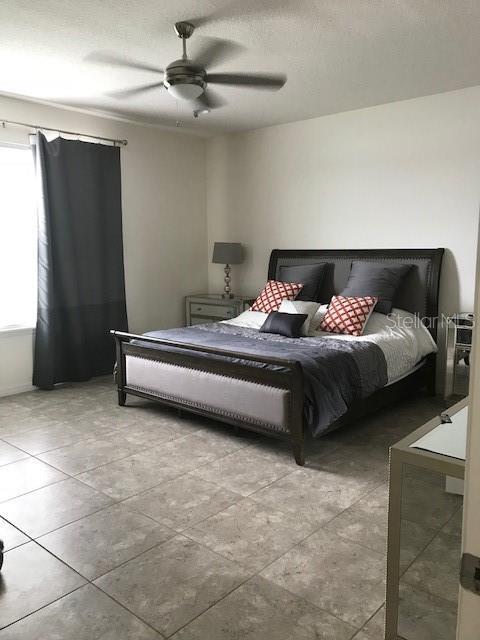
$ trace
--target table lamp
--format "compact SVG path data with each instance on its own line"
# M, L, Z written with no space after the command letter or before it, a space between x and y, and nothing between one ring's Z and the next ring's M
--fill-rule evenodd
M212 259L212 263L225 264L224 291L221 297L228 298L233 298L230 288L230 273L232 264L239 264L243 262L243 254L242 245L239 243L215 242Z

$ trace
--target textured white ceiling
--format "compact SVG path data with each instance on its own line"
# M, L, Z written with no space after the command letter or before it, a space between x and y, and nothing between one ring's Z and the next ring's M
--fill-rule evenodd
M111 113L142 121L171 125L179 118L186 128L195 128L210 132L237 131L297 120L480 84L480 0L240 0L227 2L220 0L0 0L0 91ZM84 59L90 54L99 51L126 56L162 67L180 56L181 42L174 34L173 23L182 19L191 19L198 27L189 44L192 57L203 36L231 39L245 47L236 58L209 71L256 72L285 72L288 77L286 86L277 93L240 88L220 88L228 105L194 121L186 103L177 102L163 89L123 101L107 97L105 92L156 81L155 74L96 65Z

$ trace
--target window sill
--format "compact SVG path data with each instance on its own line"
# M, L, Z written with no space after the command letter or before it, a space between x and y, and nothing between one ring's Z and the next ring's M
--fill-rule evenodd
M33 336L35 332L35 327L14 327L8 328L0 329L0 339L3 338L16 337L24 335L27 336Z

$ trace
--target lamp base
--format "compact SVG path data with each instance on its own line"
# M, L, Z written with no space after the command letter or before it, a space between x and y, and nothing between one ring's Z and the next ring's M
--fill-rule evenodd
M232 298L233 296L230 289L230 280L231 282L230 274L231 268L229 264L226 264L224 270L225 274L224 281L224 292L222 295L223 298Z

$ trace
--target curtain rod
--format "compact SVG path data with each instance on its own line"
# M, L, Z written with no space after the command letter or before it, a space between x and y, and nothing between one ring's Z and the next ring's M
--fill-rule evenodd
M31 124L3 119L0 119L3 127L7 124L25 127L37 130L43 130L56 132L65 134L69 135L86 137L91 138L98 140L102 140L125 146L129 143L126 139L121 140L109 138L95 135L91 135L82 133L63 130Z

